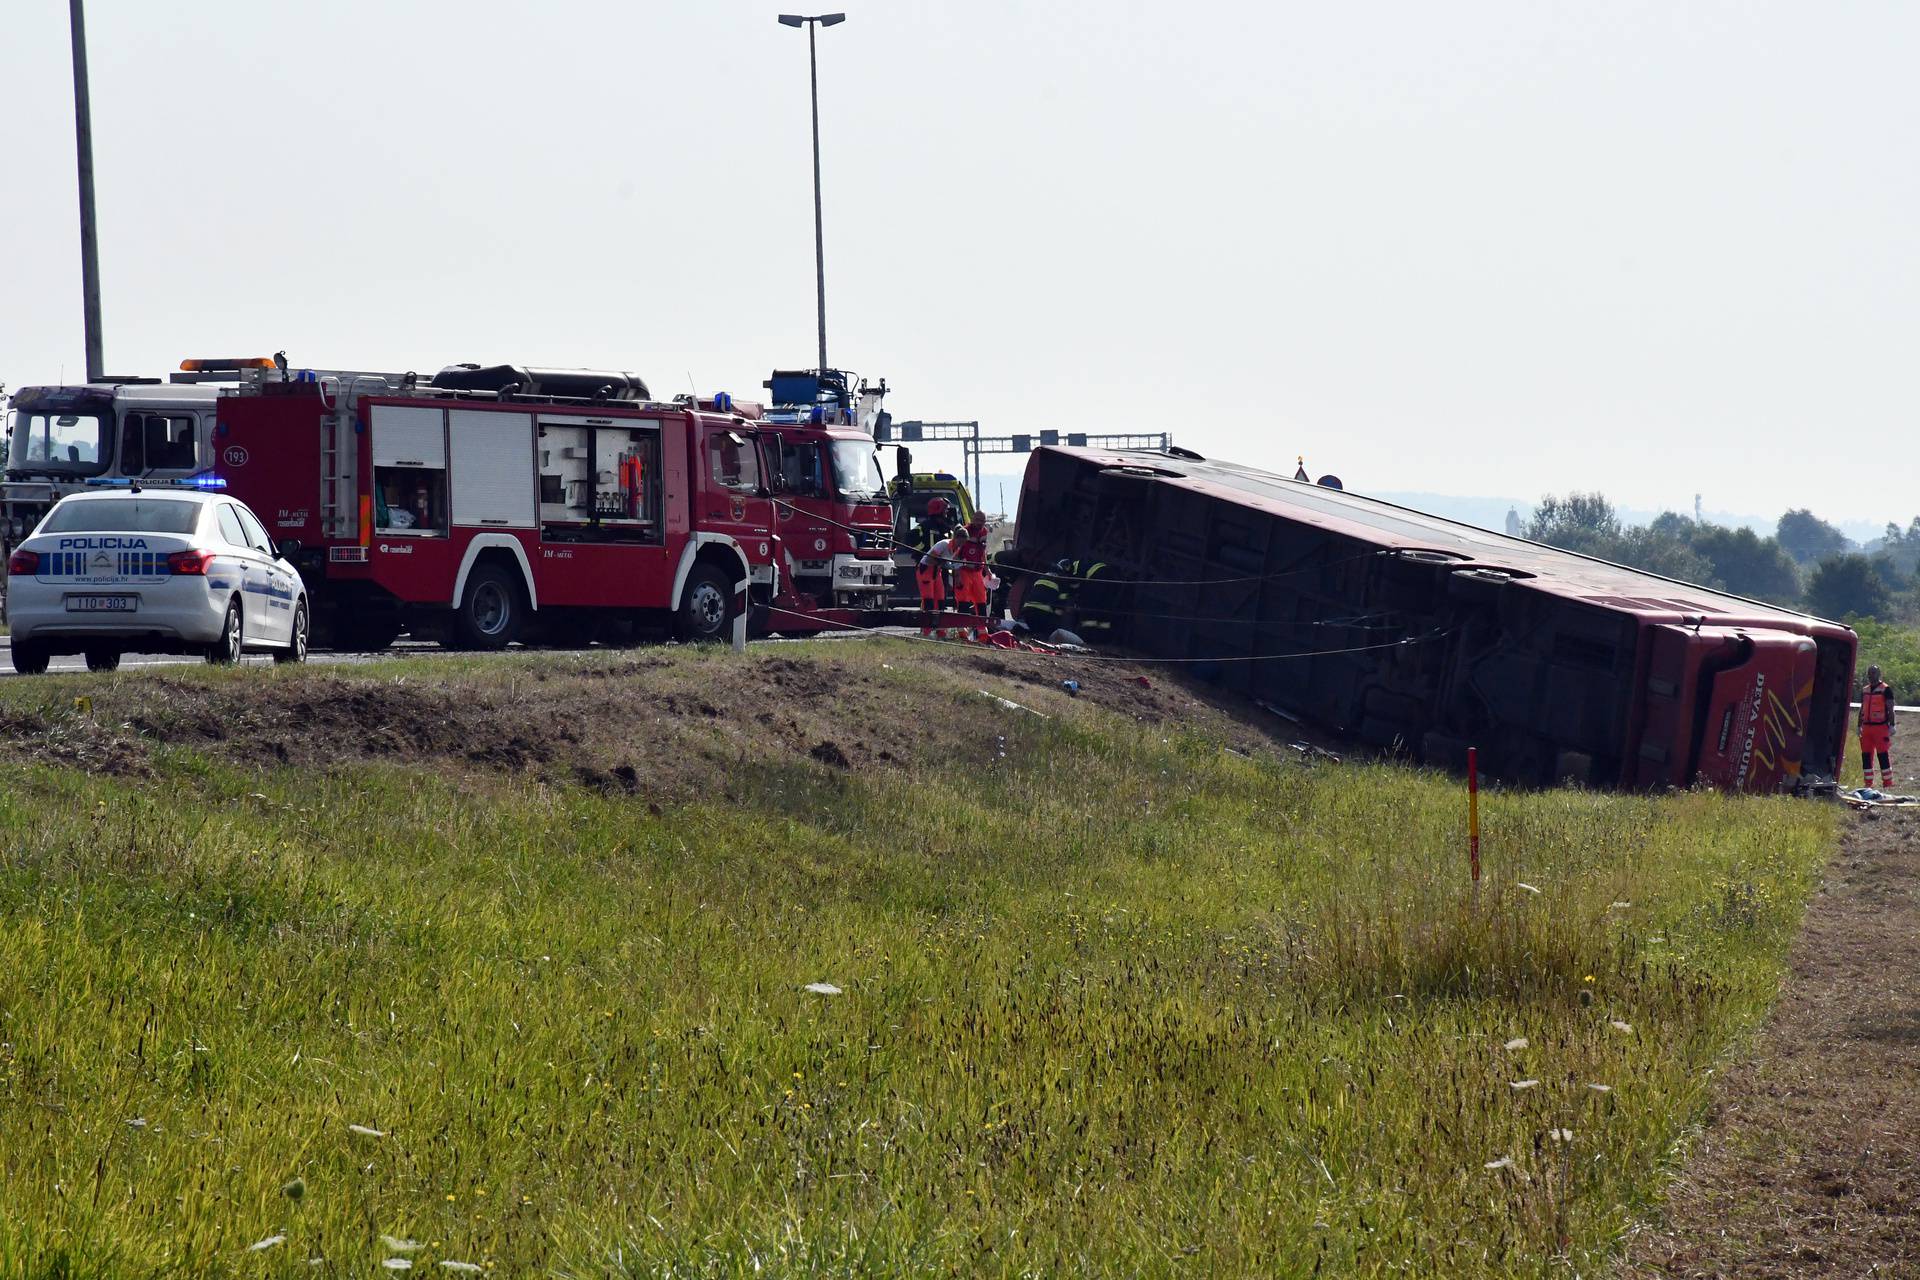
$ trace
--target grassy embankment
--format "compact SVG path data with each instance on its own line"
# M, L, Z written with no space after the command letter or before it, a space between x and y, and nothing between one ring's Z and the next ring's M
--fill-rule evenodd
M156 748L153 778L104 778L47 766L15 769L0 801L0 1275L374 1275L385 1258L566 1275L849 1273L1535 1274L1553 1254L1591 1261L1649 1203L1724 1051L1761 1016L1836 821L1828 807L1778 800L1500 793L1485 799L1487 880L1476 908L1464 880L1462 791L1456 781L1391 767L1319 767L1264 761L890 646L837 653L946 748L942 760L849 774L802 757L737 763L704 799L675 804L475 770L246 768L192 749ZM0 711L59 710L92 685L78 678L7 684ZM676 658L665 675L715 684L756 679L756 655ZM295 688L317 675L246 671L167 677ZM413 680L499 681L479 665L414 665ZM978 697L982 683L1055 713L1045 722ZM152 676L123 675L108 685L124 700Z

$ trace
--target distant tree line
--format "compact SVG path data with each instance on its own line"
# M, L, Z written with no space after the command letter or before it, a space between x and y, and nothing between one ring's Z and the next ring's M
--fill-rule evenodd
M1574 492L1544 497L1524 529L1528 538L1670 577L1836 619L1869 618L1884 622L1911 621L1920 615L1920 516L1904 530L1892 523L1871 550L1859 550L1841 531L1803 508L1781 515L1773 536L1762 536L1747 527L1731 528L1666 511L1646 527L1623 525L1614 506L1601 494Z

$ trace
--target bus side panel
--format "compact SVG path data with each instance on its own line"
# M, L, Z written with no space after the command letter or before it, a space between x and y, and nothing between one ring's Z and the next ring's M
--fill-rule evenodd
M1180 659L1197 675L1379 748L1446 765L1462 764L1466 747L1477 746L1489 774L1542 785L1570 776L1581 782L1617 786L1629 727L1640 626L1635 616L1554 596L1514 579L1462 581L1449 557L1400 553L1394 544L1290 518L1265 504L1168 477L1097 466L1067 454L1039 453L1031 460L1018 533L1021 563L1043 566L1062 556L1109 563L1119 580L1138 582L1115 603L1114 642L1155 655Z

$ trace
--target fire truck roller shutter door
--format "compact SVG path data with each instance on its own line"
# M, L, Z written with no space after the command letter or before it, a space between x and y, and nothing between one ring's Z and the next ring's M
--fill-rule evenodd
M445 469L447 457L445 411L440 409L376 404L370 411L373 463L376 468L397 466L434 469Z
M531 567L524 547L518 538L505 533L482 533L475 536L466 548L448 605L452 608L458 608L462 601L467 581L481 552L494 548L503 549L512 555L519 567L529 608L538 611L539 603Z
M533 419L530 414L458 409L449 411L449 427L452 523L456 526L527 529L535 528L537 508L537 458Z

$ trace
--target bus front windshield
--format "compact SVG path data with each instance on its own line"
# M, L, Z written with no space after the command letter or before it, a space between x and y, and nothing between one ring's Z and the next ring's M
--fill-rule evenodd
M832 441L831 454L835 486L841 496L849 501L862 502L886 500L887 492L886 481L872 444L867 441Z
M103 417L92 413L53 413L19 410L13 413L6 461L7 469L15 471L33 471L79 475L96 475L105 470L108 438Z

